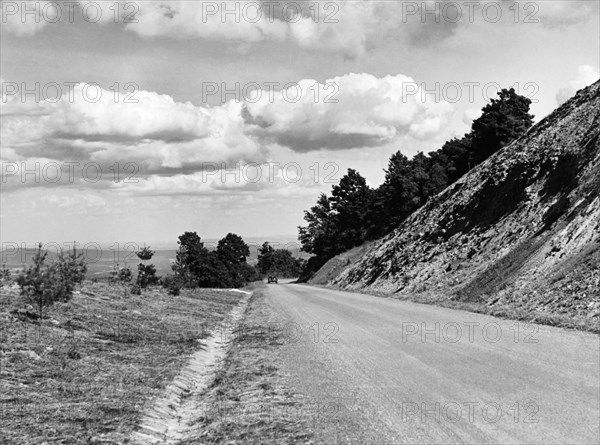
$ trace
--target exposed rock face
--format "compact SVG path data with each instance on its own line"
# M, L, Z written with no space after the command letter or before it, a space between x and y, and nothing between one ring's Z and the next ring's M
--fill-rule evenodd
M485 303L580 317L597 317L600 309L600 81L583 90L531 129L528 133L493 156L435 197L405 221L392 233L374 244L359 260L345 268L329 283L351 289L364 288L397 295L432 295L436 298Z

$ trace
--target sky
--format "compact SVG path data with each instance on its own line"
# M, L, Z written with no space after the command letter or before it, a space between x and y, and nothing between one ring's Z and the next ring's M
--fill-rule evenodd
M158 246L173 245L184 231L195 231L203 238L221 238L231 231L245 237L295 237L305 211L351 167L359 171L374 188L382 182L389 156L399 150L408 156L439 149L445 141L468 132L473 119L500 88L512 87L532 100L531 110L537 122L581 88L599 79L600 58L599 1L482 2L320 1L230 1L58 2L2 0L0 72L2 91L0 119L1 197L1 242L32 246L37 242L149 243Z

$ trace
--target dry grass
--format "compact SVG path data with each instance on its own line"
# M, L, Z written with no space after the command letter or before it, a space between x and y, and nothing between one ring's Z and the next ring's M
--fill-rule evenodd
M0 443L40 444L49 443L127 443L131 431L136 427L147 404L166 387L198 346L197 339L205 337L208 330L214 328L240 299L240 294L210 290L186 290L176 297L168 295L163 288L146 289L141 296L130 295L123 288L105 283L86 283L70 302L56 304L48 310L47 316L41 323L16 314L12 311L24 305L16 289L2 288L0 292L0 419Z
M361 245L353 248L334 257L327 261L308 281L309 284L316 285L325 285L331 281L341 273L346 268L360 260L376 241L367 241Z
M263 302L263 297L259 285L250 301L245 318L238 328L238 335L223 366L217 375L212 387L202 397L202 410L193 428L193 433L189 439L180 443L189 445L194 444L309 444L313 443L310 431L318 413L311 411L299 396L289 392L282 383L283 378L277 367L277 357L278 347L284 343L282 332L269 328L274 320L274 314Z

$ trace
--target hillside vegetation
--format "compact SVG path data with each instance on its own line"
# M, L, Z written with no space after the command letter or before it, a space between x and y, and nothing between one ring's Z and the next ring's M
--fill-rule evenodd
M441 303L457 302L481 310L559 324L566 319L575 320L576 325L597 329L600 310L600 81L582 90L521 137L505 147L434 197L397 226L393 232L376 242L358 259L330 279L328 283L342 288L375 292L423 301Z
M371 240L375 240L391 232L403 221L434 196L502 148L526 133L533 123L533 116L529 114L530 99L519 95L512 88L502 90L482 108L482 115L473 121L470 132L459 139L455 138L446 142L441 148L426 155L420 151L410 160L399 150L390 157L383 184L375 188L368 186L365 178L356 170L351 168L331 190L331 196L322 193L313 207L303 215L307 225L298 227L302 250L314 255L306 264L300 278L303 282L311 277L317 269L334 256Z

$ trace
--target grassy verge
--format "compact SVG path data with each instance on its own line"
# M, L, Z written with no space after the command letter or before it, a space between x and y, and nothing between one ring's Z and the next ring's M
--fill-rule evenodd
M163 288L146 289L141 296L127 294L123 288L107 284L86 282L69 303L57 303L48 310L48 315L40 324L13 310L24 306L16 289L1 288L0 296L0 443L38 444L47 443L127 443L131 431L136 427L147 404L166 387L198 346L198 339L206 336L240 300L238 293L208 290L184 290L180 296L169 296Z
M193 426L190 438L180 443L188 445L201 443L206 444L239 443L248 444L308 444L313 443L309 430L318 413L310 410L300 397L288 391L282 383L282 376L278 369L278 348L284 343L283 332L269 328L275 325L274 315L264 302L264 297L261 290L262 284L255 288L243 321L239 326L230 351L211 388L203 395L199 417Z

